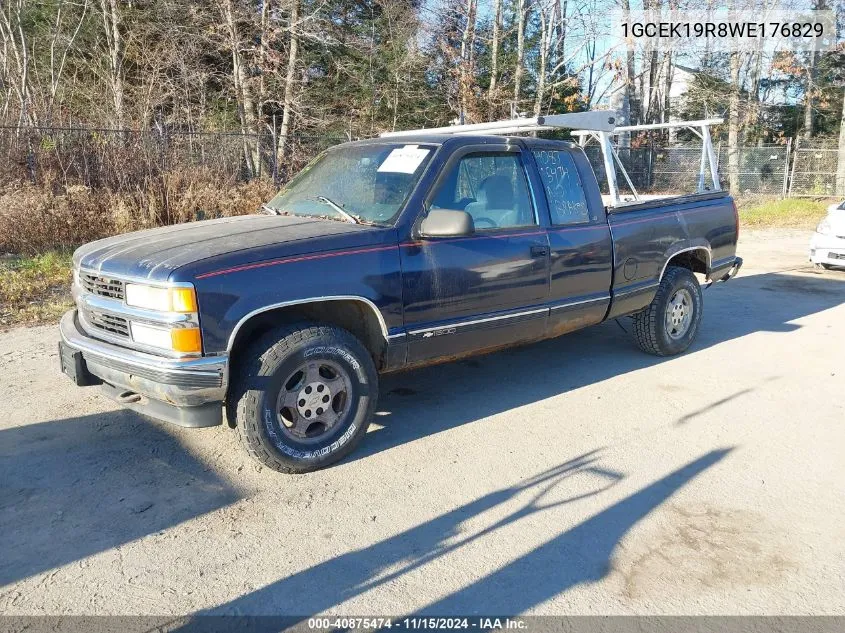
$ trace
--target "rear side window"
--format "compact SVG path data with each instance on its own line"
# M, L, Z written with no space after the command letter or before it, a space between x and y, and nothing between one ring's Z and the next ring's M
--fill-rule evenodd
M574 160L569 152L557 150L534 150L534 155L546 194L550 210L552 223L556 225L564 225L586 223L590 221L589 213L583 189Z

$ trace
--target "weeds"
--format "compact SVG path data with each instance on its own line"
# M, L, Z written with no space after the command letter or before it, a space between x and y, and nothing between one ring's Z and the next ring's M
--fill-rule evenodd
M50 251L33 257L7 256L0 258L0 327L49 321L54 321L73 304L70 293L71 277L71 252Z
M790 198L784 199L768 199L750 198L737 200L741 226L749 228L800 228L813 229L824 216L831 200L825 199Z
M0 253L34 255L54 250L67 251L87 242L120 233L196 220L239 215L253 212L275 192L271 182L259 180L225 186L214 179L211 174L198 169L190 172L164 174L130 191L94 190L81 186L73 186L56 193L42 186L22 185L0 192Z
M188 172L164 174L129 192L73 186L56 193L43 186L21 185L0 191L0 323L0 327L56 320L70 305L71 253L79 245L112 235L164 225L254 212L275 190L270 182L255 180L247 183L221 184L211 173L198 169Z

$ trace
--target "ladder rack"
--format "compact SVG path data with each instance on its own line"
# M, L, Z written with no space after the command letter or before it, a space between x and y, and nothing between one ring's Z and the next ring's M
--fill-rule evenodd
M633 202L639 201L640 197L611 142L611 135L657 129L684 128L690 130L703 141L697 187L697 192L708 191L706 173L709 167L712 190L718 192L721 188L718 172L718 161L713 149L709 126L723 123L723 118L625 126L617 126L618 113L610 110L594 110L594 111L521 118L484 123L456 125L433 128L381 133L382 137L398 138L423 134L484 135L508 136L530 132L565 129L574 130L570 133L578 138L582 148L590 137L595 138L600 144L612 207L624 204L620 196L616 170L622 174L633 195Z

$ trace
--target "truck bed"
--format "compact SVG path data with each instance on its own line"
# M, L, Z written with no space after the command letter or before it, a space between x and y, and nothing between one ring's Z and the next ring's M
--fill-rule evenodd
M700 272L710 278L717 279L733 264L736 255L737 223L735 206L728 192L718 191L639 201L635 203L609 209L607 218L613 238L613 302L608 318L628 313L643 307L651 302L667 261L677 254L687 252L696 253L702 264Z
M640 194L639 200L633 200L627 201L622 204L615 206L610 206L611 198L607 195L602 193L602 199L605 204L608 214L621 213L648 208L656 208L670 206L676 204L684 204L688 202L693 202L701 200L712 200L730 196L728 191L721 191L710 191L698 193L697 192L686 194L677 195L653 194Z

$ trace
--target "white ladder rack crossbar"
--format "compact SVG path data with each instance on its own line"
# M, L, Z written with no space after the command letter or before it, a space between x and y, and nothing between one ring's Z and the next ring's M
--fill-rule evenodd
M474 124L466 124L414 130L388 132L382 133L381 137L396 137L426 134L477 134L504 135L541 130L564 129L585 129L612 132L619 115L614 111L590 111L583 112L514 119Z
M619 206L622 202L619 192L616 170L620 171L632 192L634 201L639 201L640 197L611 142L611 135L657 129L684 128L689 129L703 141L697 188L698 193L707 192L706 172L709 167L713 191L721 191L721 185L718 173L718 161L713 149L709 126L724 123L722 118L625 126L616 126L619 116L618 112L606 110L593 111L520 118L485 123L456 125L425 129L385 132L380 136L390 138L416 136L426 134L472 135L496 135L500 136L547 130L570 129L572 135L579 138L579 143L583 147L588 137L593 137L598 141L601 148L612 206Z
M689 128L695 131L695 129L704 126L718 125L724 122L724 118L714 118L710 119L687 121L679 121L662 123L646 124L627 126L617 126L612 132L616 134L628 132L649 130L656 129L668 129L682 127ZM572 136L578 136L597 131L590 128L584 129L571 132Z

